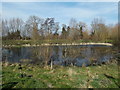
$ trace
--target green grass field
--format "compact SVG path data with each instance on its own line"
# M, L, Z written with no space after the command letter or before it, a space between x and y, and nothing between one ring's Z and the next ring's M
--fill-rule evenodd
M97 66L81 67L71 66L67 67L59 66L54 66L53 69L50 69L50 66L44 67L44 68L37 65L25 65L13 64L3 63L2 74L2 84L3 88L116 88L120 87L118 83L118 67L116 63L112 63L108 65Z

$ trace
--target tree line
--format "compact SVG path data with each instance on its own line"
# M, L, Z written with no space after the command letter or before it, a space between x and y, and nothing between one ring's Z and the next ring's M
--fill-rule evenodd
M41 18L37 16L31 16L25 21L24 21L20 18L12 18L8 20L4 19L2 21L2 36L3 40L37 40L60 39L71 40L76 41L74 40L92 41L109 42L109 41L114 40L114 41L117 40L118 36L118 24L114 25L106 25L103 19L98 18L94 18L92 22L91 23L91 29L87 28L87 27L86 23L79 21L79 23L76 19L72 18L71 19L69 23L69 25L63 24L62 23L62 27L60 27L60 23L55 21L55 18ZM61 34L60 32L61 30Z

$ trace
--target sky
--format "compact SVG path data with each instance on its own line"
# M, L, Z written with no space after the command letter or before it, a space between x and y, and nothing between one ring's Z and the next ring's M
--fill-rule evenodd
M14 17L18 17L23 19L25 21L27 20L29 16L33 15L38 16L42 18L52 17L56 19L55 20L56 22L60 22L60 24L65 24L69 25L69 22L71 18L75 18L78 22L80 21L85 22L89 27L91 23L91 21L95 18L100 18L104 19L106 24L116 24L118 21L118 3L116 2L2 2L2 18L5 19L9 19Z
M119 0L2 0L2 2L119 2Z

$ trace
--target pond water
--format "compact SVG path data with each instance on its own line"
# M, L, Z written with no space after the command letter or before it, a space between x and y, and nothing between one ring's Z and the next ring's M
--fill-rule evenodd
M16 62L23 63L27 63L32 64L43 65L48 64L48 65L52 63L54 65L61 65L66 66L71 65L80 66L84 65L87 66L95 64L101 64L110 60L112 60L113 56L112 52L113 48L114 47L102 46L97 46L93 45L83 46L75 45L77 46L48 46L30 47L20 47L2 48L2 61L6 61L12 63L18 63Z

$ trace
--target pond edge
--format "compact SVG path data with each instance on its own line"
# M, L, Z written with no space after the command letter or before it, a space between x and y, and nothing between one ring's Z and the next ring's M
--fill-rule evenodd
M19 46L23 47L21 46L25 47L38 46L64 46L77 45L81 45L79 46L86 45L95 45L108 46L113 46L113 44L109 43L77 43L65 44L67 43L59 44L53 44L46 43L42 44L36 44L30 45L30 44L16 45L1 45L4 47L14 47Z

